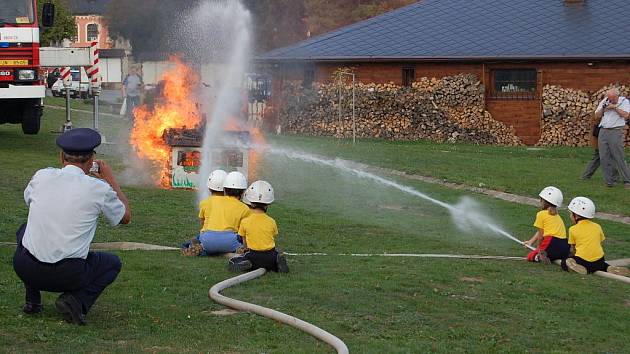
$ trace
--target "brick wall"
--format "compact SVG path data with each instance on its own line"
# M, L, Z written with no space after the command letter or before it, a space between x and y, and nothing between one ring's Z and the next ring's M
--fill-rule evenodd
M75 20L77 27L77 40L72 45L72 47L89 47L92 41L87 39L87 26L90 24L96 24L98 27L98 36L99 48L108 49L112 47L112 42L109 36L108 28L103 16L95 15L82 15L80 16L75 16Z
M514 126L518 134L526 144L535 144L540 137L540 124L542 115L541 94L543 86L549 84L593 92L610 83L630 84L630 61L628 62L593 62L591 66L586 62L534 62L500 63L481 62L475 63L413 63L397 62L375 63L322 63L302 65L283 65L274 71L274 92L278 92L284 80L302 80L306 69L315 71L315 81L321 82L328 81L335 70L340 67L353 67L357 78L361 82L387 83L402 84L402 68L414 68L416 77L435 77L439 78L464 73L474 73L486 87L486 109L498 120ZM492 99L490 94L492 89L492 69L517 69L519 68L536 69L538 73L536 98L529 100ZM276 107L281 102L275 102Z

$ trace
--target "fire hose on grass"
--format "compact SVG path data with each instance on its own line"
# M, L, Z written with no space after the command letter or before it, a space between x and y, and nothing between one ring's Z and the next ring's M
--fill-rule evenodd
M231 308L241 311L251 312L280 322L291 326L305 332L322 341L330 345L339 353L348 353L348 349L344 342L337 337L327 332L316 326L292 316L267 308L253 304L229 298L220 294L222 290L263 276L266 272L263 268L222 281L212 286L209 291L209 298L218 303ZM339 254L335 256L374 257L410 257L433 258L480 259L503 260L523 260L523 257L491 256L469 255L431 254ZM597 271L595 274L600 276L630 284L630 278L609 273ZM329 256L325 253L285 253L289 256ZM560 266L560 260L554 262ZM619 260L620 263L628 260ZM528 245L528 248L534 248Z
M209 288L209 298L218 303L237 310L251 312L281 322L299 329L332 346L339 353L348 353L348 349L344 342L337 337L316 326L292 316L265 307L229 298L220 294L222 290L260 277L267 273L263 268L222 281ZM383 253L381 254L338 254L334 256L369 257L406 257L429 258L464 259L501 260L524 260L524 257L469 255L437 254L395 254ZM120 243L99 243L95 249L104 250L177 250L177 248L138 243L118 242ZM630 278L625 277L605 272L598 271L593 274L630 284ZM326 253L285 253L289 256L330 256ZM608 262L615 265L624 266L630 264L630 259L621 259ZM0 246L15 246L15 243L1 242ZM516 242L523 244L519 239L511 238ZM560 261L556 260L556 264L560 265ZM531 249L535 249L531 246L527 245Z
M337 337L322 329L316 326L297 318L272 309L226 297L220 294L221 291L232 286L258 278L262 276L267 272L262 268L223 281L212 286L209 291L209 298L220 304L237 310L249 312L278 321L303 331L320 340L332 346L338 353L342 354L349 353L348 348L344 342Z
M620 281L625 283L630 284L630 278L623 276L601 271L597 271L593 273L593 274L606 278ZM531 250L535 250L535 248L530 245L523 242L513 237L509 237L516 242L525 246ZM561 260L556 260L552 263L558 264L557 265L561 266Z
M339 254L335 256L378 257L409 257L432 258L446 258L469 259L483 259L506 260L522 260L526 258L522 257L492 256L470 255L434 254L386 254ZM177 248L139 243L121 242L113 242L111 243L94 243L92 249L97 250L147 250L151 251L164 250L180 250ZM592 274L630 284L630 278L605 272L598 271ZM608 261L609 264L617 266L630 266L630 258L623 259ZM327 256L330 254L324 253L285 253L290 256ZM16 244L12 242L0 242L0 246L15 246ZM515 238L509 238L523 246L523 242ZM527 247L533 251L534 247L528 245ZM560 265L560 260L554 263Z

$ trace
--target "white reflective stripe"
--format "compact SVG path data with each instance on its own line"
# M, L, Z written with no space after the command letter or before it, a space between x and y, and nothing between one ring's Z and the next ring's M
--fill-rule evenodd
M0 99L28 98L41 98L45 97L45 86L41 85L25 86L21 86L9 85L9 88L0 88Z
M17 42L26 43L39 43L39 28L33 27L5 27L0 29L0 42L19 43Z

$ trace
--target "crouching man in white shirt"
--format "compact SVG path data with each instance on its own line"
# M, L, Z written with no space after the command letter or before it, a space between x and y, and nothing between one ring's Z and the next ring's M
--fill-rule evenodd
M62 150L61 155L62 169L48 168L37 171L24 191L24 199L29 208L28 220L17 232L17 247L13 262L14 270L23 282L26 290L26 302L22 310L31 315L42 311L41 291L62 292L54 304L66 321L79 325L86 325L85 316L104 289L115 280L121 269L121 261L116 255L100 252L90 252L89 248L96 230L98 218L101 213L112 226L130 223L131 213L127 199L114 177L111 169L104 161L96 161L100 171L89 173L94 161L94 150L102 141L97 131L85 128L69 130L57 139L57 144Z

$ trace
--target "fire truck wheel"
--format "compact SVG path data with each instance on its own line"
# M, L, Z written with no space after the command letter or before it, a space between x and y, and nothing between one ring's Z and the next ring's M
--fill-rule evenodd
M40 129L41 118L42 114L42 107L34 105L27 105L23 111L22 130L24 134L33 135L38 133Z

